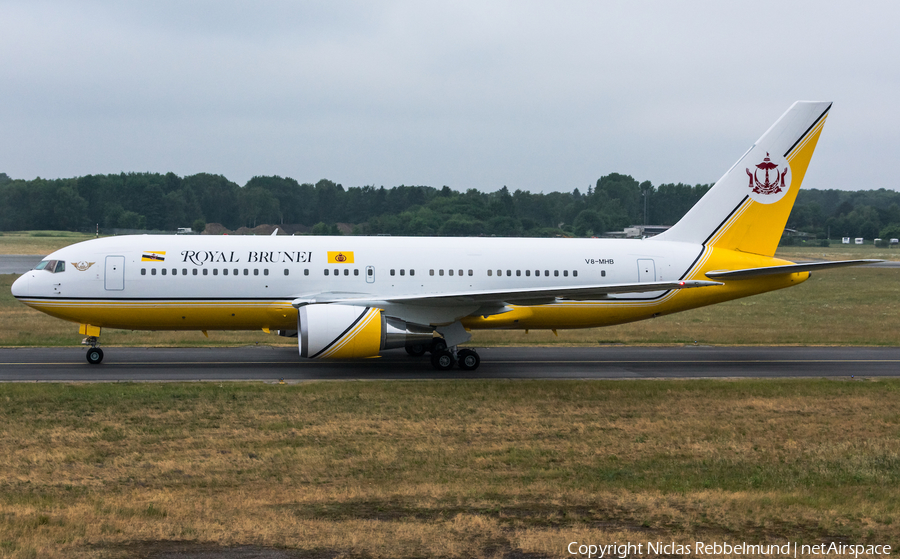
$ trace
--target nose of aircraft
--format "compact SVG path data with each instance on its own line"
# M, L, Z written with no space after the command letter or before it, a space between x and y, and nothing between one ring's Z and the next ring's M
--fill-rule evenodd
M12 283L11 292L14 297L19 297L26 296L28 292L28 287L31 281L34 272L27 272Z

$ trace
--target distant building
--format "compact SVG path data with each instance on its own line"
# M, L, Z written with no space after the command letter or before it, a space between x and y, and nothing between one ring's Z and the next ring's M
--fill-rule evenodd
M783 234L784 237L792 237L805 240L810 238L814 238L815 236L807 232L799 231L789 228L785 228Z
M654 225L636 225L626 228L622 231L614 231L605 233L603 237L620 238L639 238L652 237L662 233L670 228L672 226Z

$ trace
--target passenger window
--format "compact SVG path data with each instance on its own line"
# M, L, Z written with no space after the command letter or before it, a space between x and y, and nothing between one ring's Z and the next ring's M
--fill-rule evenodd
M601 272L601 277L605 277L606 276L606 272L607 271L603 270Z
M269 274L269 270L264 268L263 273L264 276L268 276Z
M549 270L545 270L544 272L544 276L547 277L549 277Z
M254 274L252 275L257 276L259 275L259 271L258 269L254 269Z
M167 273L167 269L163 268L161 270L161 274L164 275L168 274Z
M233 271L233 275L237 276L238 274L239 276L239 271L238 269L234 269Z
M359 269L354 269L354 276L359 276Z
M228 274L228 269L226 268L227 269L223 269L223 275L227 276Z
M173 267L172 271L172 275L174 276L178 274L178 273L177 269L174 269Z
M395 271L394 269L390 269L390 275L393 276L395 275Z
M573 277L577 277L578 275L578 274L577 270L573 270L572 275L573 273Z
M152 268L151 271L151 275L155 276L157 274L157 270L154 268Z
M492 275L492 270L490 269L488 269L487 272L488 277L491 277Z
M474 274L473 270L469 269L471 270L468 270L468 274L469 276L473 276Z
M404 269L400 269L400 276L405 276L405 271Z
M507 270L506 273L506 274L508 277L512 275L511 270Z
M502 276L502 270L497 270L497 275L498 277Z
M444 275L444 271L445 270L441 269L439 271L439 276L443 276Z
M349 269L346 269L345 267L344 272L344 276L349 276Z
M568 270L564 270L563 273L564 277L568 277L569 273L568 274Z
M516 270L516 276L519 277L521 276L521 270Z
M326 267L326 269L324 269L324 275L327 276L329 275L329 271Z
M304 275L307 276L309 275L309 271L308 269L304 269ZM288 276L288 269L285 269L284 271L284 275Z
M454 274L454 270L451 269L449 270L448 271L449 276L453 276Z
M525 273L526 277L530 277L531 273L531 271L530 270L526 270Z
M143 268L141 270L141 276L146 275L146 270L147 269Z
M248 269L244 269L243 272L244 275L247 276L249 275L249 271Z
M535 270L535 277L539 277L541 274L540 275L540 270Z
M434 276L434 269L430 269L429 274L432 276Z
M458 270L458 276L463 276L463 270L462 269Z
M409 274L410 276L414 276L415 274L415 270L413 269L411 269Z
M284 275L287 276L289 275L289 269L284 269ZM309 275L309 270L305 268L304 273L305 275Z
M558 270L554 270L554 276L557 277L559 276L559 272Z
M208 269L206 269L204 268L202 273L204 276L208 275Z
M218 269L213 269L213 275L216 276L218 275L219 271Z
M196 276L197 274L198 276L198 272L196 268L192 269L192 275Z
M371 277L374 275L374 269L372 268L367 268L367 275Z

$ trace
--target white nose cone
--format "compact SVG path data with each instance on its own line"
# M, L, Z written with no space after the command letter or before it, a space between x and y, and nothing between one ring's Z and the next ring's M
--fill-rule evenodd
M32 278L33 272L27 272L14 281L11 287L11 292L14 297L22 297L27 296L28 288Z

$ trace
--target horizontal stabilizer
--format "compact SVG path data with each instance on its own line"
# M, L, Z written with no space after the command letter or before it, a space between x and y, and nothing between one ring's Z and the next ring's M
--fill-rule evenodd
M875 259L860 259L856 260L832 261L803 263L787 265L744 269L738 270L709 271L705 274L708 278L718 280L734 280L747 279L764 276L782 274L788 274L826 269L854 266L883 262L883 260Z

